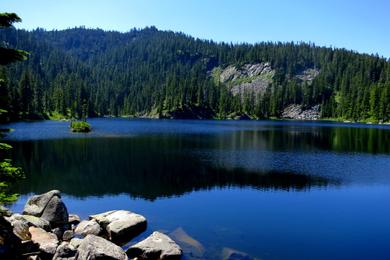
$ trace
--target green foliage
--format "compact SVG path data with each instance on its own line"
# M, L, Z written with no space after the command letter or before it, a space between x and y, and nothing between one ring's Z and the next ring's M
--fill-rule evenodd
M90 124L84 121L72 121L70 126L73 133L74 132L79 132L86 133L91 131L91 127Z
M45 31L41 29L31 31L7 29L0 36L0 41L7 41L11 47L31 50L31 56L28 61L13 65L8 72L8 80L3 84L9 91L10 101L9 108L5 108L13 119L30 118L38 114L63 115L68 118L76 118L81 119L101 115L123 116L164 115L166 112L180 110L184 107L202 107L213 112L215 118L226 118L230 115L246 113L253 118L264 118L279 117L284 108L292 103L308 107L320 104L322 118L337 118L354 121L374 120L379 121L390 121L389 99L390 91L390 64L386 59L376 56L360 54L342 49L326 48L304 43L276 43L266 42L255 44L239 44L235 45L195 39L180 33L160 31L153 27L141 30L132 30L128 33L106 32L101 30L78 28L61 31ZM274 75L265 75L263 80L269 80L273 83L262 94L242 93L242 97L231 95L230 83L222 84L218 80L223 68L232 65L254 64L252 63L269 62L274 70ZM296 76L308 69L315 69L321 72L310 84L300 81ZM234 83L244 83L256 79L249 77Z
M5 143L0 143L0 205L10 203L17 199L17 194L12 193L10 190L10 184L16 180L23 177L21 169L13 165L11 160L7 158L9 150L13 147ZM0 65L7 65L13 62L27 59L27 52L18 49L6 48L0 46ZM7 113L10 109L8 88L7 87L7 81L4 69L0 67L0 104L3 108L0 108L0 115L2 116ZM9 27L15 22L20 22L21 20L15 13L0 13L0 28ZM6 121L7 118L0 117L1 121Z
M12 26L13 23L17 22L21 22L21 19L17 14L13 13L0 13L0 27L8 27Z

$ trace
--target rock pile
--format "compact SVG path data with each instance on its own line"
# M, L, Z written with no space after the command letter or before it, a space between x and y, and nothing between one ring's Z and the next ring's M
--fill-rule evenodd
M0 259L45 259L68 260L101 259L143 259L180 259L182 255L182 250L171 238L159 232L155 232L144 240L129 247L126 251L122 246L146 230L147 222L144 216L125 210L115 210L90 216L88 220L81 221L77 215L69 215L65 205L58 190L54 190L43 194L31 197L27 202L22 214L8 212L0 215Z

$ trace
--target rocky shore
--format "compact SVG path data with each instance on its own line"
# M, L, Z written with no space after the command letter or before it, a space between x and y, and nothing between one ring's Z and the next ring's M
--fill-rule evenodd
M147 224L146 218L141 215L125 210L114 210L90 216L88 220L81 220L77 215L69 214L58 190L53 190L43 194L33 196L27 201L22 214L13 213L3 208L0 218L0 259L29 259L33 260L44 259L69 260L100 259L122 260L127 259L180 259L183 252L179 245L168 236L159 232L154 232L147 238L126 248L126 244L146 230Z

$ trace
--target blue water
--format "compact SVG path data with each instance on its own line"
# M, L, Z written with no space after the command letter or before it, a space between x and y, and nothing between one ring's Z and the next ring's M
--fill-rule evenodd
M245 253L254 258L269 259L390 259L390 130L388 126L308 122L278 121L187 121L108 119L92 119L93 132L86 134L70 133L67 122L48 121L29 123L16 123L9 126L14 129L6 138L14 146L13 159L26 171L26 179L14 187L22 196L11 208L16 211L21 211L29 195L53 189L60 189L69 211L85 218L89 215L113 209L126 209L142 214L148 219L148 230L131 243L140 240L155 230L160 230L169 234L180 227L205 248L201 253L181 242L187 259L221 259L224 248L231 248Z

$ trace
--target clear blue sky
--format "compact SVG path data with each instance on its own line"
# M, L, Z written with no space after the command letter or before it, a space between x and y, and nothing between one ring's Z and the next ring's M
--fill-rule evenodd
M377 53L382 56L390 58L390 0L233 0L58 0L1 0L0 11L16 12L24 21L16 26L20 28L33 29L39 27L47 29L63 29L83 25L89 28L99 28L110 30L127 31L132 28L140 28L153 25L160 29L167 30L180 31L199 38L230 42L289 41L311 41L318 45L340 47L367 53Z

